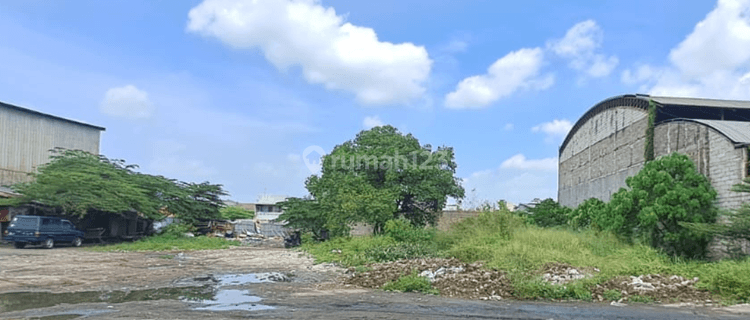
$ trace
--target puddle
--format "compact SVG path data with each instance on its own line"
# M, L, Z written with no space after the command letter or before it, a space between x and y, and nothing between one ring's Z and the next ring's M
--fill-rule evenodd
M201 277L189 279L194 284L205 284L155 289L124 291L95 291L64 293L30 292L5 293L0 295L0 312L8 312L42 308L55 306L61 304L72 304L105 302L114 304L135 301L143 301L167 299L184 301L196 304L195 310L210 310L214 311L233 310L266 310L271 309L275 307L259 304L261 297L252 296L248 290L225 289L224 287L230 287L250 284L291 281L285 274L274 272L268 273L237 274Z
M209 286L203 286L199 287L183 287L125 291L95 291L64 293L32 292L26 292L8 293L0 294L0 312L7 312L50 307L62 304L97 303L99 302L120 303L135 301L142 301L168 299L176 300L183 299L199 300L210 299L213 295L213 289Z
M249 290L221 290L210 300L202 300L198 302L198 306L194 307L195 310L222 311L229 311L236 310L251 311L275 309L274 307L256 303L262 300L260 297L250 295Z
M239 274L234 274L218 276L216 280L219 286L231 286L249 284L258 283L281 282L290 281L286 275L280 273L274 272L267 273Z
M222 287L240 286L250 284L291 281L286 275L274 271L269 273L233 274L208 277L213 281L217 283L218 290L212 299L187 302L195 302L194 310L225 311L239 310L248 311L266 310L275 309L274 307L257 303L262 300L260 297L251 295L249 290L227 289L222 289Z

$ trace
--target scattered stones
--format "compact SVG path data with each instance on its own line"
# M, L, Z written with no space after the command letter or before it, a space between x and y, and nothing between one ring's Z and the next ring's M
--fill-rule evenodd
M543 280L555 285L565 284L574 281L586 278L593 277L592 273L583 271L583 270L564 263L549 263L544 266L541 271ZM598 269L594 268L591 270L598 273Z
M611 279L597 286L593 290L593 295L598 301L603 301L604 292L610 290L615 290L620 291L623 300L626 301L632 296L637 295L651 298L654 302L667 302L672 303L687 302L704 305L712 303L711 295L708 291L696 288L694 285L699 281L699 278L687 279L680 276L664 276L657 274L649 274L647 275L634 276L626 277L622 276Z
M394 281L403 275L411 274L415 272L431 281L433 285L443 296L489 300L497 300L511 296L512 287L504 272L482 268L482 263L467 264L455 259L432 259L401 260L387 263L373 264L369 266L371 270L363 272L356 272L354 268L350 268L349 273L353 275L345 281L345 283L372 288L378 288L390 281Z

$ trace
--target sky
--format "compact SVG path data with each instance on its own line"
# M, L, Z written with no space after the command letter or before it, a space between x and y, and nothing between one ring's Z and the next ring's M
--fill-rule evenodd
M79 0L72 1L12 0L0 3L0 101L104 127L100 153L138 165L143 172L194 182L208 181L224 185L232 200L252 203L262 193L304 197L304 180L315 172L320 156L367 128L387 124L414 135L423 144L453 146L468 204L501 199L515 203L557 196L557 169L559 146L574 123L593 105L612 96L637 93L723 99L750 100L750 0L690 1L488 1L382 0L378 1L324 0L209 0L203 1Z

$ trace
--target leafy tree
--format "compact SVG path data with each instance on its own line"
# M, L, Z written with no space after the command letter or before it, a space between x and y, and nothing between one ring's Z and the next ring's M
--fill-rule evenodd
M560 205L555 200L548 198L533 206L535 207L529 209L530 214L529 218L533 221L533 223L541 227L551 227L563 225L567 223L567 217L569 216L571 209Z
M386 221L402 217L419 227L436 223L448 196L461 198L465 195L459 179L455 175L456 166L452 147L440 147L433 151L431 145L420 145L419 141L410 134L404 135L392 126L381 126L360 132L355 138L335 147L330 154L323 156L321 175L308 178L305 185L312 197L305 203L290 203L291 208L298 205L301 213L310 213L309 208L315 207L325 213L322 217L315 214L311 220L303 217L303 221L320 223L324 220L323 227L333 234L347 234L350 223L361 222L372 224L378 233L382 231ZM284 220L297 219L285 211Z
M310 232L318 239L323 239L328 237L328 231L326 227L328 220L327 214L322 210L318 201L309 197L304 198L288 198L284 201L277 204L283 209L283 213L276 219L288 222L287 226L294 228L306 233Z
M588 211L592 213L591 223L600 229L612 231L628 240L641 239L650 243L653 247L660 248L669 254L693 257L703 256L709 239L706 235L686 227L685 223L698 223L711 224L716 221L717 211L714 204L717 195L706 177L697 172L693 163L686 155L675 153L646 163L639 173L627 179L626 183L629 189L622 188L612 196L610 201L603 210L597 210L595 200L576 211Z
M78 150L55 149L49 163L41 166L32 174L32 181L12 186L22 196L18 198L0 200L0 205L17 205L34 201L58 208L69 214L82 217L91 211L97 211L117 213L133 210L150 219L161 219L163 210L171 212L186 222L194 222L198 219L218 217L218 209L224 205L220 197L227 194L220 185L214 185L207 182L197 184L181 182L163 177L143 174L134 171L138 165L127 165L124 160L112 159Z
M226 206L219 210L220 214L220 218L228 220L247 219L252 219L254 216L254 211L248 210L244 208L240 207L232 206Z
M668 253L687 256L700 256L705 254L705 249L709 239L680 225L681 222L700 223L714 223L718 214L714 204L717 194L706 177L700 174L688 156L675 153L650 162L636 175L627 179L626 183L631 189L638 210L639 231L648 238L653 246L665 249Z
M590 198L583 202L575 209L571 211L568 217L568 224L575 228L585 228L590 226L594 218L603 215L603 210L606 210L607 204L596 198Z

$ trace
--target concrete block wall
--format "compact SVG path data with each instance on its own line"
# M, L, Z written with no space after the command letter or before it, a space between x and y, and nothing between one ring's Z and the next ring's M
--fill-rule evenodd
M750 202L750 194L731 191L732 186L741 182L746 177L747 151L745 147L737 147L723 135L715 130L702 124L688 121L676 121L662 124L656 126L654 143L655 149L655 156L659 157L676 152L688 155L702 174L708 177L710 182L717 192L717 205L723 209L737 209L745 202Z
M590 119L579 128L561 154L559 167L558 202L564 206L575 207L582 202L593 197L607 202L613 193L626 186L625 179L637 173L644 163L644 155L645 131L648 123L647 112L640 109L628 107L618 107L601 112Z

